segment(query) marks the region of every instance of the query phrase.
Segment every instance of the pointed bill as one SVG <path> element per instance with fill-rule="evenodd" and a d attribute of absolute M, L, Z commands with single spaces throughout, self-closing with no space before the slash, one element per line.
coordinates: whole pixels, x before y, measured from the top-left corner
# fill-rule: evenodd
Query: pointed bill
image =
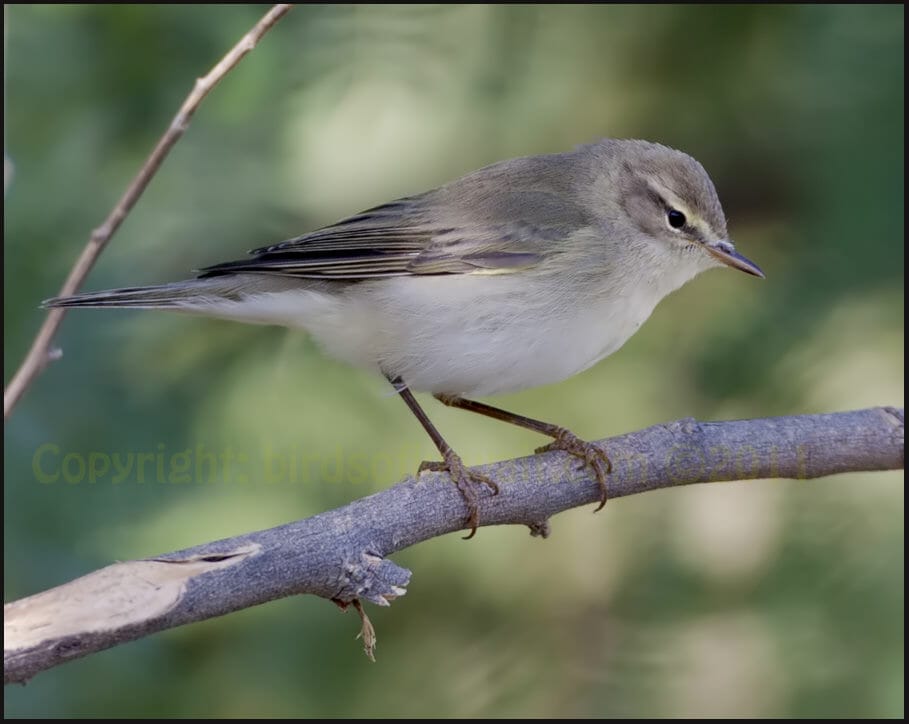
<path fill-rule="evenodd" d="M 711 244 L 705 244 L 705 248 L 708 253 L 723 264 L 730 267 L 761 278 L 765 278 L 765 275 L 758 265 L 748 259 L 736 251 L 730 242 L 726 241 L 722 241 Z"/>

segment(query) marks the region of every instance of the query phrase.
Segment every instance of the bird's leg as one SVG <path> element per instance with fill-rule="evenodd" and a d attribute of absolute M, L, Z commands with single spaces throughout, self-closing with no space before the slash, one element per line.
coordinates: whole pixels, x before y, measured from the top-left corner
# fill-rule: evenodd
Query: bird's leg
<path fill-rule="evenodd" d="M 561 450 L 581 459 L 581 467 L 591 466 L 595 474 L 600 488 L 600 504 L 596 511 L 603 509 L 607 499 L 606 476 L 612 471 L 612 464 L 605 452 L 598 447 L 581 439 L 565 428 L 516 414 L 482 403 L 455 396 L 438 394 L 435 398 L 447 406 L 466 410 L 516 425 L 553 438 L 553 442 L 534 451 L 538 453 L 554 450 Z"/>
<path fill-rule="evenodd" d="M 494 495 L 498 493 L 498 485 L 488 477 L 468 469 L 435 427 L 400 377 L 394 378 L 388 377 L 390 381 L 431 438 L 444 459 L 440 462 L 423 461 L 419 467 L 418 473 L 428 470 L 448 472 L 466 502 L 468 513 L 466 524 L 470 529 L 470 533 L 464 539 L 469 539 L 475 535 L 479 522 L 477 491 L 473 488 L 477 482 L 484 484 L 492 490 Z"/>

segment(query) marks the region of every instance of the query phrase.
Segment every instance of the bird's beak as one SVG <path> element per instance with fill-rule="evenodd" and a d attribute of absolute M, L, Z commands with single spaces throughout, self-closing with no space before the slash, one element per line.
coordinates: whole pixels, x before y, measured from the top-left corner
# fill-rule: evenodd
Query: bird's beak
<path fill-rule="evenodd" d="M 756 264 L 737 252 L 729 241 L 720 241 L 718 242 L 709 242 L 705 244 L 705 248 L 708 253 L 723 264 L 733 268 L 761 278 L 765 278 L 765 274 Z"/>

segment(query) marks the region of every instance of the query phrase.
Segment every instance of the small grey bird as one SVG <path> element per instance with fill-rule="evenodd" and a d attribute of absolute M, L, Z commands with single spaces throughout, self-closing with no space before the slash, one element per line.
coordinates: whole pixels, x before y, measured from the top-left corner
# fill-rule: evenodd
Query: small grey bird
<path fill-rule="evenodd" d="M 378 372 L 391 381 L 437 446 L 443 462 L 422 464 L 419 469 L 447 470 L 465 499 L 471 538 L 479 523 L 476 482 L 498 491 L 494 481 L 466 468 L 415 400 L 411 390 L 430 392 L 443 403 L 532 429 L 555 440 L 544 448 L 565 450 L 593 468 L 601 489 L 601 509 L 606 500 L 606 478 L 611 466 L 605 452 L 561 427 L 517 415 L 465 398 L 498 394 L 561 381 L 584 370 L 617 350 L 647 319 L 659 301 L 704 270 L 722 264 L 763 278 L 760 268 L 734 250 L 715 188 L 701 164 L 683 152 L 645 141 L 605 139 L 566 153 L 518 158 L 490 165 L 434 190 L 381 205 L 305 235 L 251 252 L 251 257 L 204 268 L 196 279 L 157 286 L 118 289 L 47 300 L 47 307 L 121 307 L 170 310 L 241 321 L 306 329 L 331 356 Z"/>

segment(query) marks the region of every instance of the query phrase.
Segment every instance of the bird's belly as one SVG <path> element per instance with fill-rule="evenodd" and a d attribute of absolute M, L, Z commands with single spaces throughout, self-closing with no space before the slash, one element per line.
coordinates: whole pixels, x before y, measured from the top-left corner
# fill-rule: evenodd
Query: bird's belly
<path fill-rule="evenodd" d="M 560 381 L 580 372 L 619 348 L 651 313 L 654 303 L 618 298 L 607 301 L 574 300 L 557 291 L 545 297 L 503 275 L 495 278 L 461 276 L 390 279 L 357 289 L 329 315 L 311 319 L 306 326 L 330 354 L 360 366 L 376 368 L 389 376 L 402 378 L 413 390 L 469 396 L 481 396 L 509 392 Z"/>

